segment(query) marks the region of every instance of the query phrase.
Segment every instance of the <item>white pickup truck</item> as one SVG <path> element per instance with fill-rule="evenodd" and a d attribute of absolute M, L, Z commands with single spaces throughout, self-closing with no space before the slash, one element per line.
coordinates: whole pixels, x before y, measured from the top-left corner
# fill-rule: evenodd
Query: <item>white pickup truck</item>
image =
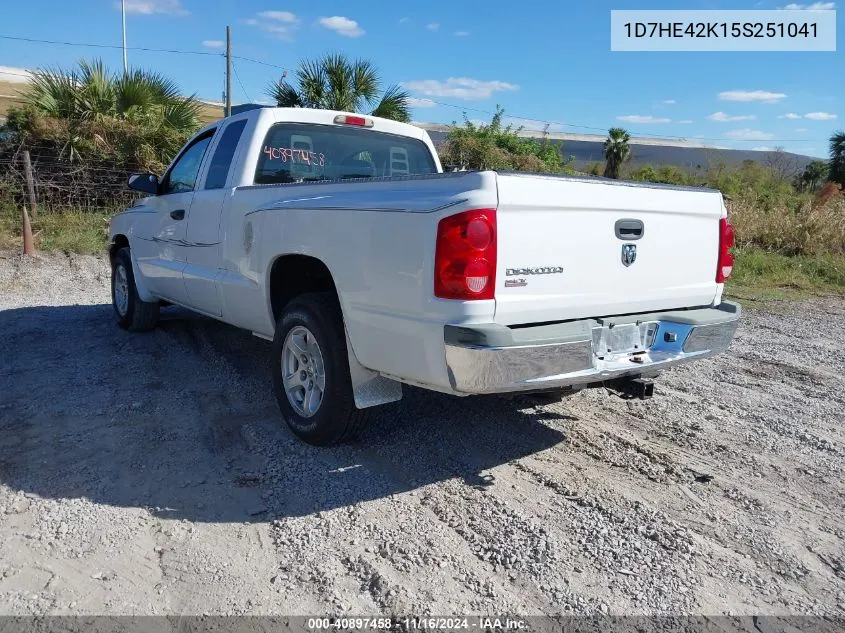
<path fill-rule="evenodd" d="M 309 443 L 328 444 L 350 437 L 372 406 L 401 399 L 403 383 L 460 396 L 491 393 L 554 392 L 611 384 L 628 394 L 650 395 L 651 379 L 665 368 L 726 350 L 735 332 L 740 306 L 722 300 L 723 286 L 732 269 L 733 232 L 719 191 L 585 178 L 486 171 L 444 173 L 427 132 L 407 124 L 349 113 L 302 109 L 259 108 L 209 124 L 192 137 L 163 175 L 133 174 L 129 185 L 149 195 L 111 220 L 112 302 L 121 327 L 139 332 L 155 326 L 161 304 L 177 304 L 272 340 L 273 379 L 279 406 L 292 432 Z"/>

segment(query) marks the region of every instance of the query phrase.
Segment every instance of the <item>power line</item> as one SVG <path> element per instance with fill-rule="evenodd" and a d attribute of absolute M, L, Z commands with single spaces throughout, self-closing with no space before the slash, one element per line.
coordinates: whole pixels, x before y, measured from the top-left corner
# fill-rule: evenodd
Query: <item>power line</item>
<path fill-rule="evenodd" d="M 292 70 L 283 66 L 251 58 L 243 56 L 236 55 L 232 55 L 232 58 L 257 64 L 275 68 L 283 70 Z"/>
<path fill-rule="evenodd" d="M 742 139 L 726 137 L 714 137 L 666 135 L 661 135 L 657 138 L 687 141 L 715 141 L 735 143 L 741 143 L 745 142 L 758 143 L 811 142 L 810 139 Z M 16 36 L 0 35 L 0 39 L 38 43 L 108 49 L 122 49 L 122 46 L 105 44 L 87 43 L 20 37 Z M 608 129 L 593 126 L 514 115 L 505 115 L 509 118 L 565 127 L 606 133 Z M 205 51 L 151 48 L 147 47 L 126 47 L 130 50 L 176 54 L 211 56 L 224 56 L 224 53 Z M 466 112 L 476 112 L 491 115 L 496 113 L 489 110 L 429 100 L 439 106 L 457 109 Z M 284 70 L 292 70 L 283 66 L 243 56 L 231 55 L 232 59 L 237 59 L 248 62 Z M 643 137 L 649 137 L 653 134 L 636 131 L 629 131 L 632 135 Z M 24 73 L 16 73 L 9 70 L 2 73 L 26 77 L 32 75 Z M 238 77 L 242 90 L 247 94 L 239 77 Z"/>
<path fill-rule="evenodd" d="M 100 44 L 38 39 L 4 35 L 0 35 L 0 39 L 39 43 L 84 47 L 91 48 L 122 49 L 123 47 L 119 45 Z M 164 49 L 144 47 L 127 47 L 127 50 L 134 50 L 150 52 L 158 52 L 182 54 L 218 56 L 222 54 L 208 51 L 195 51 L 172 49 Z"/>
<path fill-rule="evenodd" d="M 232 67 L 233 71 L 238 82 L 243 92 L 246 97 L 248 102 L 252 101 L 251 100 L 240 78 L 235 65 L 233 62 Z"/>
<path fill-rule="evenodd" d="M 741 139 L 726 137 L 714 137 L 661 135 L 655 138 L 690 141 L 699 140 L 704 140 L 730 142 L 752 142 L 756 143 L 765 142 L 773 143 L 782 142 L 812 142 L 808 139 Z M 516 119 L 579 129 L 598 131 L 603 134 L 607 132 L 607 128 L 602 128 L 551 120 L 547 120 L 517 115 L 504 114 L 505 118 Z M 494 116 L 495 112 L 483 109 L 467 107 L 459 105 L 440 102 L 429 99 L 432 103 L 441 106 L 482 113 Z M 648 137 L 652 135 L 638 131 L 628 131 L 633 135 L 644 137 Z M 542 130 L 528 130 L 533 131 L 542 132 Z"/>
<path fill-rule="evenodd" d="M 51 40 L 4 35 L 0 35 L 0 39 L 37 43 L 83 47 L 92 48 L 115 49 L 121 49 L 124 47 L 117 45 Z M 149 47 L 130 47 L 126 49 L 147 52 L 154 52 L 175 54 L 196 55 L 222 57 L 225 53 L 219 52 L 188 50 L 155 48 Z M 248 62 L 267 66 L 285 70 L 291 70 L 283 66 L 243 56 L 232 55 L 232 59 L 239 59 Z"/>

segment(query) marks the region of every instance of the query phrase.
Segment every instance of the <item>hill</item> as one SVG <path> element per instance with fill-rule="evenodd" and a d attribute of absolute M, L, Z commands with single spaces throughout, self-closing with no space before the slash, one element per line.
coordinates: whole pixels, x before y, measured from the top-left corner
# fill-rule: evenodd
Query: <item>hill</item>
<path fill-rule="evenodd" d="M 747 160 L 755 161 L 764 164 L 786 163 L 787 171 L 798 171 L 817 158 L 786 152 L 744 150 L 714 147 L 692 140 L 634 137 L 631 141 L 631 157 L 628 165 L 635 167 L 650 164 L 654 166 L 665 165 L 674 165 L 689 171 L 704 170 L 721 163 L 727 166 L 737 165 Z M 583 168 L 592 163 L 604 161 L 603 150 L 604 135 L 550 133 L 547 138 L 550 142 L 563 145 L 563 156 L 573 156 L 575 168 Z M 445 140 L 450 126 L 415 122 L 419 126 L 427 130 L 436 146 Z M 525 130 L 519 135 L 540 140 L 542 136 L 539 132 Z"/>

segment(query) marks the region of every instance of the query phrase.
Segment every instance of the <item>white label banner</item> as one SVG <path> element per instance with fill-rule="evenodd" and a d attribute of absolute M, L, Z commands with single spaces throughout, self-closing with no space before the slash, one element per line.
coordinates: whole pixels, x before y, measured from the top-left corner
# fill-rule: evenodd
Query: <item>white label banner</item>
<path fill-rule="evenodd" d="M 612 10 L 611 15 L 611 51 L 836 51 L 836 10 Z"/>

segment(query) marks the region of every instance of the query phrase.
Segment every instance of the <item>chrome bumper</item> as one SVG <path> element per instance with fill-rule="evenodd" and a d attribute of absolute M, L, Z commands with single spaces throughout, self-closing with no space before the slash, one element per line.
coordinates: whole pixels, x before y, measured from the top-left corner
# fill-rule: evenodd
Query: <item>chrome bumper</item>
<path fill-rule="evenodd" d="M 458 392 L 468 394 L 501 393 L 585 385 L 625 377 L 654 376 L 664 369 L 725 351 L 733 339 L 740 316 L 740 305 L 730 302 L 724 302 L 717 307 L 585 320 L 560 324 L 514 329 L 498 325 L 445 326 L 446 360 L 451 387 Z"/>

